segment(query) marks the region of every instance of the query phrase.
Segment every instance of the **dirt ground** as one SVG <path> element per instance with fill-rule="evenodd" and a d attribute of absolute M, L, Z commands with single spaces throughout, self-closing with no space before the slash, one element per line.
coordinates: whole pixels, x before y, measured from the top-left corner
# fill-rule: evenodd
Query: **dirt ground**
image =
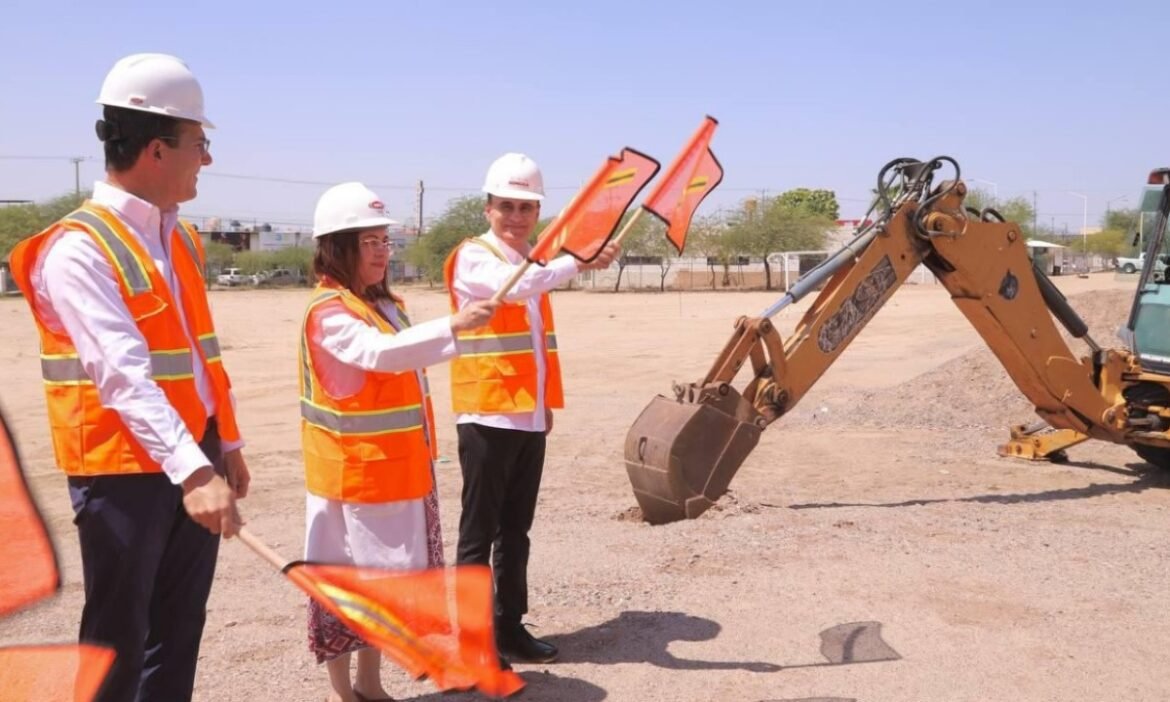
<path fill-rule="evenodd" d="M 1164 701 L 1170 698 L 1167 544 L 1170 540 L 1170 477 L 1152 471 L 1127 448 L 1097 442 L 1075 447 L 1067 465 L 1017 463 L 994 454 L 1009 424 L 1032 420 L 1029 407 L 938 285 L 904 287 L 789 416 L 769 428 L 717 507 L 694 521 L 653 528 L 630 517 L 635 505 L 622 464 L 623 436 L 643 406 L 672 383 L 701 378 L 741 314 L 757 314 L 776 298 L 772 293 L 609 294 L 570 292 L 555 295 L 568 407 L 556 417 L 533 538 L 530 621 L 563 651 L 560 663 L 516 666 L 528 685 L 522 700 L 688 702 L 697 700 L 911 702 L 1086 700 Z M 299 556 L 303 529 L 303 495 L 298 430 L 295 341 L 307 290 L 213 292 L 211 298 L 239 403 L 254 493 L 242 504 L 252 529 L 288 557 Z M 303 598 L 239 542 L 223 547 L 204 640 L 196 699 L 205 701 L 322 700 L 327 680 L 306 650 Z M 44 414 L 34 329 L 23 301 L 0 301 L 4 379 L 0 395 L 59 548 L 66 583 L 59 597 L 0 624 L 0 643 L 70 640 L 75 634 L 82 599 L 78 550 L 64 481 L 53 467 Z M 1103 345 L 1112 345 L 1127 308 L 1132 280 L 1058 278 Z M 453 556 L 460 486 L 445 366 L 432 370 L 443 460 L 438 466 L 448 558 Z M 432 688 L 386 669 L 387 688 L 399 699 L 438 700 Z M 411 288 L 405 292 L 416 320 L 442 314 L 446 299 L 438 292 Z M 775 319 L 782 335 L 796 323 L 804 303 Z"/>

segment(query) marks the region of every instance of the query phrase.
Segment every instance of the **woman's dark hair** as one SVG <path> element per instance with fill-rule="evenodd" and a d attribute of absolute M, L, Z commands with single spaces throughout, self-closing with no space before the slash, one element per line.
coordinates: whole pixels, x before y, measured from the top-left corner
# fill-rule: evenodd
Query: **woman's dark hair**
<path fill-rule="evenodd" d="M 325 235 L 317 239 L 317 246 L 313 262 L 313 271 L 319 281 L 326 277 L 349 289 L 356 295 L 368 301 L 376 301 L 380 299 L 398 299 L 391 292 L 385 277 L 379 282 L 362 289 L 358 272 L 360 257 L 358 236 L 361 230 L 346 230 Z"/>
<path fill-rule="evenodd" d="M 99 139 L 103 142 L 106 170 L 116 172 L 123 172 L 132 168 L 142 151 L 155 139 L 177 139 L 180 131 L 180 120 L 163 115 L 111 106 L 104 106 L 103 119 L 97 122 L 96 131 Z"/>

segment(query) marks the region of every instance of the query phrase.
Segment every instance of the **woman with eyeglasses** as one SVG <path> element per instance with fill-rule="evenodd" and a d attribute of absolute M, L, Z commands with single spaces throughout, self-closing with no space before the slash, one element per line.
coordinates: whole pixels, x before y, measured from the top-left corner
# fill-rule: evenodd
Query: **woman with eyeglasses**
<path fill-rule="evenodd" d="M 382 200 L 359 182 L 336 185 L 321 195 L 315 210 L 313 235 L 317 245 L 313 266 L 318 281 L 305 314 L 300 350 L 301 421 L 307 492 L 305 559 L 312 562 L 407 570 L 442 566 L 443 552 L 432 461 L 437 453 L 425 367 L 456 355 L 454 333 L 484 325 L 497 307 L 490 300 L 467 307 L 450 316 L 411 326 L 402 299 L 391 291 L 385 279 L 392 249 Z M 380 654 L 311 599 L 309 610 L 310 647 L 319 662 L 326 663 L 332 689 L 331 702 L 362 702 L 389 698 L 380 682 Z M 357 650 L 357 677 L 351 682 L 350 657 Z"/>

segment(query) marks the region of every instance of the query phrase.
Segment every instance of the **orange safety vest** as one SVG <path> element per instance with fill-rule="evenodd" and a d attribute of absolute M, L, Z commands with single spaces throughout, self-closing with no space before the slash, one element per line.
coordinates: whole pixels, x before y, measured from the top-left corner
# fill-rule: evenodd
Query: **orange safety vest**
<path fill-rule="evenodd" d="M 208 418 L 194 381 L 194 364 L 203 364 L 214 395 L 219 434 L 223 440 L 237 441 L 239 433 L 230 397 L 230 381 L 224 369 L 205 291 L 205 256 L 199 235 L 184 222 L 174 227 L 168 247 L 180 289 L 179 301 L 185 322 L 179 316 L 175 297 L 143 244 L 111 210 L 89 200 L 78 209 L 45 230 L 20 242 L 9 257 L 14 278 L 32 309 L 41 344 L 41 364 L 54 451 L 58 465 L 66 474 L 81 476 L 162 472 L 161 466 L 150 458 L 115 411 L 102 406 L 96 385 L 83 368 L 71 339 L 64 330 L 50 330 L 35 304 L 31 275 L 53 233 L 60 229 L 86 232 L 95 242 L 112 265 L 123 299 L 146 343 L 151 357 L 151 375 L 196 440 L 202 440 Z M 199 341 L 193 350 L 188 337 Z"/>
<path fill-rule="evenodd" d="M 367 371 L 361 389 L 347 398 L 332 398 L 323 386 L 310 349 L 311 338 L 319 336 L 313 311 L 322 304 L 339 302 L 349 314 L 387 334 L 396 334 L 393 326 L 365 301 L 327 278 L 314 291 L 305 314 L 299 353 L 300 363 L 301 421 L 307 490 L 314 495 L 347 502 L 376 503 L 423 498 L 433 487 L 431 461 L 438 456 L 433 432 L 434 416 L 424 370 L 421 387 L 415 371 L 392 373 Z M 404 306 L 398 305 L 399 315 L 407 325 Z"/>
<path fill-rule="evenodd" d="M 450 371 L 454 412 L 485 414 L 531 412 L 535 410 L 538 377 L 535 352 L 526 302 L 503 302 L 487 325 L 456 334 L 456 345 L 460 356 L 452 360 Z M 548 293 L 542 293 L 539 301 L 546 342 L 540 350 L 545 366 L 545 407 L 551 409 L 564 408 L 561 374 L 552 309 Z M 458 309 L 453 282 L 456 259 L 463 246 L 473 244 L 485 247 L 501 260 L 508 261 L 499 249 L 481 238 L 468 238 L 454 249 L 445 261 L 444 274 L 452 312 Z"/>

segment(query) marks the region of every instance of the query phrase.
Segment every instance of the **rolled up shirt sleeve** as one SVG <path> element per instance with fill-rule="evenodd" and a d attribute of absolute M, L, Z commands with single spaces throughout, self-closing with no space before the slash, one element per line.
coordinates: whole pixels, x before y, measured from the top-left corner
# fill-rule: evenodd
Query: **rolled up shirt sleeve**
<path fill-rule="evenodd" d="M 76 349 L 81 366 L 95 384 L 102 405 L 118 413 L 126 427 L 152 460 L 160 464 L 172 483 L 180 484 L 195 471 L 210 464 L 182 419 L 153 378 L 148 347 L 123 300 L 112 266 L 90 238 L 82 233 L 68 232 L 45 255 L 41 275 L 49 303 Z"/>

